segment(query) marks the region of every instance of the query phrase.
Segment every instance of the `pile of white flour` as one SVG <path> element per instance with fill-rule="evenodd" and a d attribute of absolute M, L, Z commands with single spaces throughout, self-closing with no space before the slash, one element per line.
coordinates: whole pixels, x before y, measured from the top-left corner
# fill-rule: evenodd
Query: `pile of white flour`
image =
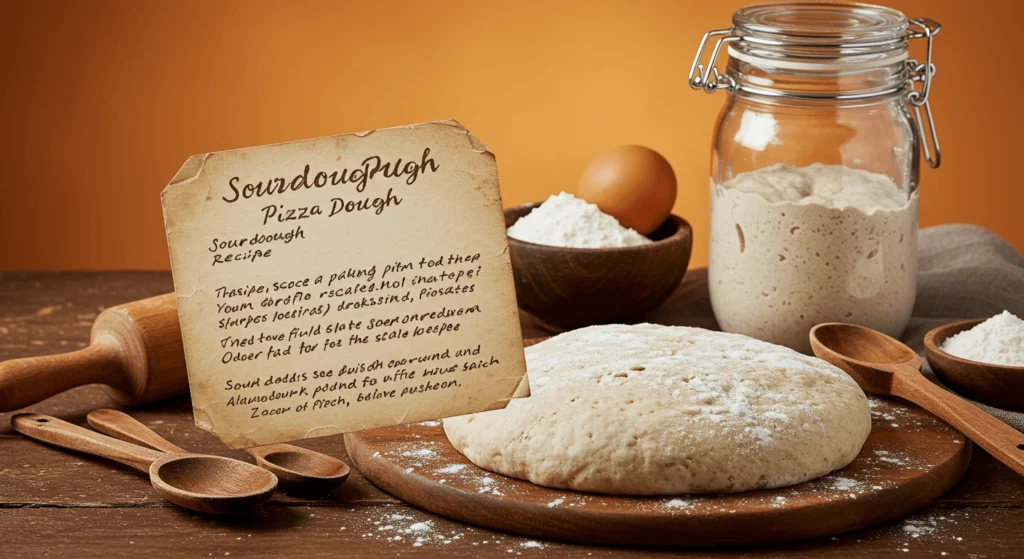
<path fill-rule="evenodd" d="M 579 248 L 607 248 L 633 246 L 647 244 L 653 242 L 632 229 L 622 227 L 615 218 L 602 212 L 596 205 L 588 203 L 568 193 L 563 192 L 552 196 L 529 214 L 521 218 L 507 230 L 508 237 L 523 241 L 552 246 Z"/>
<path fill-rule="evenodd" d="M 1005 311 L 968 330 L 959 333 L 945 340 L 940 349 L 954 356 L 974 361 L 999 365 L 1016 366 L 1024 366 L 1024 321 L 1007 311 Z"/>

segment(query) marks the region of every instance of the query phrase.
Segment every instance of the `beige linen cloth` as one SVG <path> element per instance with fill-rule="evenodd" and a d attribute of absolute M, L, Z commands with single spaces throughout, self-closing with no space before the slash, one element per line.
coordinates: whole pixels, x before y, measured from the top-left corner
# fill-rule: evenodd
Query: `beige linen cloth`
<path fill-rule="evenodd" d="M 1005 310 L 1024 317 L 1024 258 L 997 235 L 979 226 L 958 224 L 921 229 L 919 239 L 919 283 L 913 318 L 901 340 L 923 355 L 923 337 L 931 328 L 960 319 L 990 317 Z M 717 329 L 708 293 L 706 267 L 688 271 L 682 284 L 667 302 L 646 317 L 650 322 Z M 994 408 L 975 402 L 978 406 L 1019 430 L 1024 431 L 1024 414 Z M 935 377 L 925 364 L 925 374 L 935 382 Z"/>

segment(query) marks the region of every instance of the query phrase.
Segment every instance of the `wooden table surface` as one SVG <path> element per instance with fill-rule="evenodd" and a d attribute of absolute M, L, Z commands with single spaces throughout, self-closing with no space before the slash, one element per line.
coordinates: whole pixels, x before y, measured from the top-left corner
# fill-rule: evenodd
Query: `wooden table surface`
<path fill-rule="evenodd" d="M 0 416 L 0 557 L 172 555 L 221 557 L 226 556 L 336 555 L 350 557 L 409 556 L 503 557 L 516 556 L 574 557 L 637 556 L 652 552 L 570 544 L 524 538 L 452 522 L 408 506 L 377 489 L 355 471 L 346 484 L 328 496 L 278 495 L 271 504 L 249 518 L 218 519 L 187 512 L 165 503 L 152 489 L 145 477 L 126 467 L 42 445 L 11 431 L 8 413 Z M 723 555 L 794 557 L 875 557 L 888 554 L 957 557 L 1020 557 L 1024 552 L 1024 480 L 976 447 L 973 461 L 964 481 L 933 505 L 902 521 L 825 539 L 767 547 L 716 550 Z M 105 307 L 171 291 L 169 272 L 0 272 L 0 359 L 71 351 L 86 345 L 92 320 Z M 244 453 L 231 451 L 193 425 L 187 398 L 127 411 L 179 446 L 199 452 L 247 458 Z M 75 389 L 29 408 L 83 425 L 86 412 L 113 405 L 104 392 L 93 386 Z M 297 443 L 348 460 L 341 437 L 329 437 Z M 707 550 L 665 550 L 663 554 L 706 556 Z"/>

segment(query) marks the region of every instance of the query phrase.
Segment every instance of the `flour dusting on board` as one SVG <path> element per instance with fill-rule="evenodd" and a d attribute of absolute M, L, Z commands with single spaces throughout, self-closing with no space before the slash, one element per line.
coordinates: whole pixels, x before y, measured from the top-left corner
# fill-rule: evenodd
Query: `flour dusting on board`
<path fill-rule="evenodd" d="M 405 441 L 388 443 L 387 447 L 373 453 L 373 458 L 386 461 L 399 472 L 408 471 L 422 483 L 435 483 L 449 490 L 493 500 L 493 507 L 509 499 L 557 514 L 572 514 L 577 510 L 590 514 L 626 505 L 637 512 L 670 515 L 678 518 L 749 514 L 751 510 L 778 511 L 811 503 L 855 502 L 881 492 L 897 489 L 901 470 L 908 473 L 925 471 L 930 467 L 928 455 L 911 455 L 908 449 L 869 441 L 856 462 L 847 468 L 805 483 L 789 487 L 723 495 L 687 495 L 635 498 L 541 489 L 527 482 L 492 473 L 468 463 L 445 439 L 441 426 L 422 423 L 406 426 L 413 430 Z M 495 533 L 445 520 L 416 510 L 396 509 L 367 520 L 372 524 L 361 536 L 411 551 L 428 547 L 434 554 L 457 542 L 461 546 L 491 546 L 502 554 L 521 555 L 561 544 Z M 898 550 L 921 550 L 920 545 L 927 542 L 928 548 L 936 549 L 935 543 L 949 544 L 949 555 L 963 555 L 963 536 L 957 528 L 965 513 L 939 508 L 942 513 L 924 513 L 882 528 L 834 536 L 833 541 L 858 540 L 894 536 L 901 541 Z M 956 442 L 963 443 L 963 437 L 935 418 L 896 401 L 868 396 L 874 429 L 904 432 L 922 431 L 932 435 L 945 432 Z M 883 436 L 880 441 L 893 440 Z"/>
<path fill-rule="evenodd" d="M 630 504 L 640 510 L 685 515 L 705 514 L 710 511 L 732 513 L 738 508 L 758 507 L 767 508 L 782 508 L 805 497 L 824 498 L 828 500 L 854 500 L 871 493 L 895 487 L 889 477 L 894 470 L 919 471 L 929 467 L 928 461 L 912 457 L 893 449 L 864 448 L 858 468 L 848 468 L 800 485 L 774 490 L 756 491 L 728 495 L 728 507 L 721 511 L 722 496 L 691 495 L 659 498 L 643 498 Z M 441 435 L 440 441 L 421 439 L 401 443 L 380 454 L 403 470 L 410 469 L 412 474 L 456 490 L 500 499 L 512 497 L 522 501 L 532 495 L 532 484 L 483 470 L 467 462 Z M 868 399 L 876 429 L 897 429 L 904 431 L 931 429 L 943 424 L 938 419 L 912 410 L 908 406 L 869 395 Z M 564 491 L 557 494 L 543 493 L 546 497 L 534 503 L 539 507 L 564 509 L 587 508 L 598 510 L 606 506 L 608 497 L 579 492 Z M 414 425 L 420 433 L 440 432 L 441 428 L 428 422 Z M 784 413 L 781 417 L 771 417 L 772 421 L 786 421 Z M 960 436 L 950 430 L 951 437 Z"/>

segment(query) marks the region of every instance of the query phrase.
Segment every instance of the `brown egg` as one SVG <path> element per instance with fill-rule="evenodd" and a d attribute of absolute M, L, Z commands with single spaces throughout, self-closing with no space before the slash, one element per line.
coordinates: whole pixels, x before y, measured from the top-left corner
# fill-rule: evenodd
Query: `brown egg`
<path fill-rule="evenodd" d="M 634 229 L 642 235 L 648 235 L 657 229 L 668 217 L 675 201 L 677 190 L 676 178 L 669 162 L 657 152 L 643 146 L 629 145 L 615 148 L 602 153 L 589 162 L 582 174 L 578 188 L 578 197 L 597 206 L 604 212 L 616 218 L 622 226 Z"/>

